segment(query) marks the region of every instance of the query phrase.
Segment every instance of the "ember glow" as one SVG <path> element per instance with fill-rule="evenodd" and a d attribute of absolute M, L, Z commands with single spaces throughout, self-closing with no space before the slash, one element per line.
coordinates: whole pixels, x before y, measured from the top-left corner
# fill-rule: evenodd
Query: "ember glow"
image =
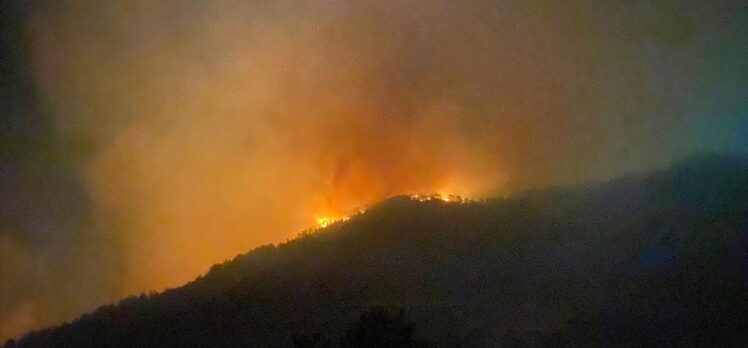
<path fill-rule="evenodd" d="M 446 204 L 467 204 L 475 201 L 459 195 L 446 193 L 436 193 L 432 194 L 416 194 L 404 195 L 411 200 L 421 202 L 440 202 Z M 332 217 L 328 216 L 315 216 L 316 224 L 311 228 L 312 230 L 325 228 L 334 224 L 350 220 L 354 216 L 366 213 L 366 208 L 355 208 L 353 215 Z"/>
<path fill-rule="evenodd" d="M 426 195 L 418 194 L 409 196 L 410 199 L 422 202 L 433 201 L 440 201 L 446 203 L 450 203 L 461 204 L 473 202 L 474 201 L 456 194 L 441 193 Z"/>
<path fill-rule="evenodd" d="M 703 150 L 746 148 L 746 27 L 740 11 L 715 1 L 669 2 L 650 8 L 637 1 L 613 6 L 594 1 L 555 2 L 466 0 L 406 1 L 346 0 L 314 1 L 105 1 L 63 2 L 10 1 L 1 37 L 11 53 L 1 56 L 11 93 L 2 99 L 0 133 L 0 245 L 0 340 L 41 325 L 56 323 L 126 295 L 177 286 L 198 276 L 215 264 L 263 244 L 280 242 L 311 226 L 325 227 L 389 196 L 439 192 L 411 197 L 416 200 L 454 202 L 502 195 L 532 187 L 579 182 L 662 165 L 675 158 Z"/>
<path fill-rule="evenodd" d="M 333 224 L 340 222 L 346 221 L 350 219 L 350 217 L 340 217 L 336 218 L 332 217 L 320 217 L 318 218 L 317 219 L 317 227 L 320 228 L 325 228 Z"/>

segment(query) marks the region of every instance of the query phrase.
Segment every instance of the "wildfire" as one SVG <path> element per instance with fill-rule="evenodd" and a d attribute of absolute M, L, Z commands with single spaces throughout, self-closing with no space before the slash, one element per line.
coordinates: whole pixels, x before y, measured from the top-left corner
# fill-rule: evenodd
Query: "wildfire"
<path fill-rule="evenodd" d="M 416 194 L 408 195 L 407 197 L 412 200 L 422 202 L 435 201 L 452 204 L 463 204 L 472 202 L 474 201 L 456 194 L 440 193 L 436 193 L 434 194 Z M 318 216 L 315 217 L 316 224 L 310 229 L 312 230 L 325 228 L 340 222 L 348 221 L 355 216 L 365 213 L 366 208 L 357 208 L 353 214 L 348 216 L 332 216 L 328 215 Z"/>
<path fill-rule="evenodd" d="M 409 196 L 410 200 L 415 200 L 421 202 L 432 201 L 432 200 L 445 202 L 446 203 L 467 203 L 471 201 L 466 198 L 462 197 L 458 195 L 442 193 L 435 193 L 437 194 L 424 195 L 418 194 Z"/>
<path fill-rule="evenodd" d="M 336 223 L 346 221 L 350 219 L 350 217 L 319 217 L 315 220 L 317 220 L 317 228 L 324 228 Z"/>

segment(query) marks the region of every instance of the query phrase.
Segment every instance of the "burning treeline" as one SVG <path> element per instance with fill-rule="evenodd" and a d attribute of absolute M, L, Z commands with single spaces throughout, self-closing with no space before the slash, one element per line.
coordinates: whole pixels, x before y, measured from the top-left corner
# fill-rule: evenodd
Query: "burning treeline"
<path fill-rule="evenodd" d="M 19 241 L 6 242 L 22 269 L 55 269 L 44 274 L 83 274 L 80 284 L 98 283 L 96 294 L 61 280 L 29 296 L 22 286 L 11 285 L 9 312 L 26 314 L 20 304 L 39 303 L 43 313 L 61 313 L 28 321 L 34 325 L 71 317 L 92 306 L 89 297 L 99 303 L 133 293 L 179 285 L 219 262 L 260 244 L 284 240 L 309 226 L 349 215 L 354 209 L 400 193 L 441 192 L 477 198 L 549 183 L 568 182 L 648 166 L 690 150 L 695 142 L 681 142 L 680 112 L 666 112 L 668 103 L 698 100 L 690 88 L 705 74 L 700 63 L 711 58 L 687 60 L 670 52 L 690 50 L 694 44 L 686 38 L 676 46 L 665 45 L 649 31 L 678 6 L 665 5 L 648 11 L 647 24 L 625 20 L 638 9 L 624 6 L 608 11 L 596 1 L 578 1 L 572 5 L 533 1 L 290 1 L 224 1 L 204 2 L 148 1 L 64 3 L 40 2 L 31 7 L 24 23 L 30 78 L 40 109 L 48 115 L 63 158 L 83 187 L 76 202 L 86 211 L 75 217 L 91 230 L 59 242 L 69 259 L 64 270 L 56 269 L 56 253 L 33 255 L 26 250 L 47 250 L 31 244 L 14 247 Z M 40 272 L 25 278 L 21 271 L 10 270 L 7 279 L 40 279 Z M 79 296 L 63 302 L 53 295 L 60 288 Z M 640 53 L 656 52 L 667 64 Z M 617 14 L 615 25 L 608 25 L 610 13 Z M 724 69 L 734 81 L 735 69 Z"/>

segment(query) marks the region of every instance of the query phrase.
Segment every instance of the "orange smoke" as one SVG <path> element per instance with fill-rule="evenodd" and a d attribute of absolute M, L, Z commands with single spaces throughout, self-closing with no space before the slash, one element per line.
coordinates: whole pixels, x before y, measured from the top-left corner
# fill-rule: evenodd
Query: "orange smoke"
<path fill-rule="evenodd" d="M 0 321 L 0 338 L 15 337 L 27 332 L 34 327 L 35 321 L 35 309 L 33 305 L 28 303 L 21 303 L 10 311 L 9 313 L 0 313 L 4 315 Z"/>
<path fill-rule="evenodd" d="M 330 122 L 306 122 L 303 130 L 289 130 L 292 136 L 281 141 L 265 139 L 258 149 L 229 144 L 198 133 L 180 132 L 173 138 L 158 138 L 141 129 L 126 133 L 128 138 L 101 155 L 90 167 L 91 188 L 103 220 L 128 212 L 127 218 L 122 220 L 120 237 L 130 269 L 124 293 L 176 285 L 196 276 L 213 264 L 262 244 L 284 240 L 313 225 L 325 225 L 356 212 L 360 208 L 396 194 L 447 192 L 470 196 L 481 195 L 500 183 L 497 170 L 474 165 L 486 162 L 475 145 L 454 132 L 450 119 L 433 113 L 408 127 L 392 129 L 366 127 L 355 119 L 346 118 L 342 124 Z M 361 113 L 352 100 L 350 108 L 352 115 Z"/>
<path fill-rule="evenodd" d="M 262 244 L 282 241 L 319 222 L 319 218 L 336 219 L 350 215 L 357 209 L 397 194 L 446 192 L 476 198 L 502 188 L 503 165 L 481 137 L 474 136 L 478 111 L 466 97 L 474 70 L 482 68 L 439 48 L 444 43 L 464 46 L 455 50 L 481 55 L 482 36 L 495 33 L 492 17 L 479 18 L 487 23 L 476 25 L 469 19 L 482 13 L 481 7 L 453 7 L 446 1 L 440 8 L 405 2 L 395 7 L 381 6 L 376 2 L 362 1 L 350 7 L 343 2 L 318 6 L 284 4 L 280 17 L 250 7 L 228 10 L 218 4 L 196 10 L 187 26 L 167 5 L 155 6 L 148 2 L 76 9 L 75 16 L 65 17 L 54 11 L 37 14 L 34 53 L 42 93 L 56 113 L 62 135 L 86 146 L 86 182 L 94 205 L 93 218 L 99 228 L 110 233 L 121 255 L 119 295 L 179 285 L 201 274 L 212 265 Z M 116 18 L 97 30 L 77 30 L 86 23 L 101 23 L 101 10 Z M 427 32 L 421 24 L 443 19 L 446 25 Z M 435 18 L 406 18 L 401 13 L 422 13 Z M 480 40 L 465 42 L 460 35 L 467 30 Z M 415 38 L 425 52 L 412 52 Z M 481 57 L 479 61 L 492 62 L 493 57 Z"/>
<path fill-rule="evenodd" d="M 44 162 L 56 157 L 73 179 L 50 170 L 47 176 L 73 182 L 81 211 L 73 213 L 83 226 L 62 221 L 43 229 L 56 238 L 38 238 L 30 246 L 51 245 L 49 250 L 8 244 L 0 268 L 0 291 L 0 337 L 69 318 L 127 294 L 180 285 L 218 263 L 261 244 L 283 241 L 311 226 L 328 224 L 376 201 L 401 193 L 479 198 L 544 185 L 586 181 L 660 164 L 711 144 L 689 137 L 704 130 L 720 149 L 722 140 L 701 115 L 726 115 L 729 125 L 738 124 L 733 103 L 740 94 L 720 92 L 744 84 L 737 62 L 745 60 L 718 37 L 739 38 L 713 7 L 703 11 L 704 29 L 670 35 L 693 18 L 681 19 L 682 5 L 653 6 L 643 17 L 641 5 L 606 7 L 595 2 L 511 1 L 477 0 L 173 1 L 132 0 L 126 1 L 21 1 L 30 13 L 24 28 L 14 28 L 28 53 L 29 89 L 22 89 L 51 122 L 38 126 L 54 130 L 27 136 L 53 137 L 20 141 L 40 147 L 29 163 Z M 664 18 L 678 19 L 678 26 L 664 26 Z M 36 231 L 12 232 L 8 235 L 35 235 Z M 69 258 L 63 268 L 57 258 L 62 254 Z M 729 59 L 712 62 L 724 52 Z M 46 171 L 46 166 L 33 166 L 33 171 Z M 680 122 L 689 113 L 693 122 Z"/>

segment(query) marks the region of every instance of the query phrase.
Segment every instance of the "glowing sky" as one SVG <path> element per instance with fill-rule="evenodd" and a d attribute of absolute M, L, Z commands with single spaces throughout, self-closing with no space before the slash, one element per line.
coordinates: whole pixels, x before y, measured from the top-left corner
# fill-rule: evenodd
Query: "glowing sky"
<path fill-rule="evenodd" d="M 340 217 L 395 193 L 454 193 L 474 198 L 504 194 L 535 186 L 579 182 L 657 166 L 700 150 L 748 150 L 748 7 L 744 1 L 536 1 L 468 1 L 283 0 L 269 1 L 71 1 L 66 3 L 34 1 L 3 5 L 3 68 L 0 152 L 0 319 L 0 339 L 67 318 L 124 295 L 182 284 L 221 261 L 264 243 L 283 241 L 325 217 Z"/>

